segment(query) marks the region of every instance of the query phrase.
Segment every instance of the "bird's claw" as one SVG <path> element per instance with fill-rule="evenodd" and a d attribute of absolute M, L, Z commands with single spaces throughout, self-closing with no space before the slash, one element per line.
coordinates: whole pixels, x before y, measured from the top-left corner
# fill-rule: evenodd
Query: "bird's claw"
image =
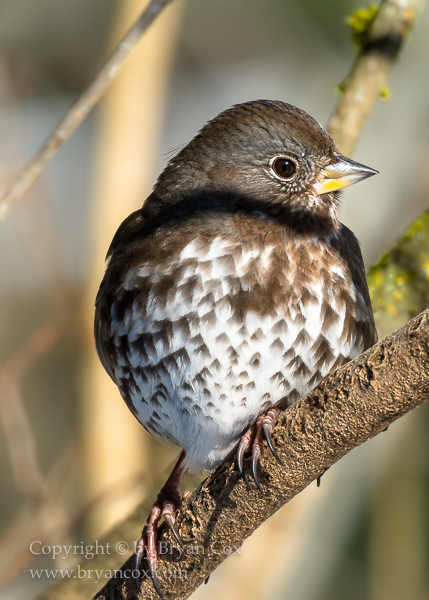
<path fill-rule="evenodd" d="M 161 590 L 156 570 L 158 565 L 156 545 L 157 539 L 157 524 L 162 514 L 162 511 L 157 500 L 153 506 L 147 523 L 144 527 L 140 538 L 136 545 L 136 564 L 135 562 L 136 572 L 135 580 L 138 589 L 140 588 L 139 579 L 140 563 L 145 550 L 146 550 L 146 557 L 154 587 L 162 600 L 166 600 Z"/>
<path fill-rule="evenodd" d="M 240 474 L 247 487 L 250 489 L 250 485 L 245 475 L 243 467 L 243 461 L 245 453 L 250 450 L 251 446 L 254 436 L 254 427 L 247 431 L 246 433 L 241 439 L 237 452 L 237 467 Z"/>
<path fill-rule="evenodd" d="M 273 444 L 271 436 L 271 427 L 269 423 L 264 423 L 263 426 L 263 430 L 265 438 L 265 439 L 270 450 L 275 459 L 279 462 L 279 464 L 283 465 L 283 462 L 278 455 Z"/>
<path fill-rule="evenodd" d="M 242 436 L 237 452 L 237 457 L 236 461 L 238 470 L 241 476 L 248 487 L 250 486 L 244 474 L 243 465 L 244 454 L 251 450 L 252 454 L 252 476 L 259 491 L 263 495 L 263 491 L 258 479 L 257 468 L 259 462 L 264 453 L 263 442 L 265 439 L 272 454 L 279 463 L 283 464 L 274 447 L 271 436 L 275 420 L 279 412 L 278 408 L 272 408 L 266 413 L 259 416 L 257 422 Z"/>
<path fill-rule="evenodd" d="M 143 552 L 143 545 L 139 543 L 142 541 L 142 537 L 137 544 L 135 553 L 136 557 L 135 562 L 134 578 L 136 585 L 137 589 L 140 589 L 139 577 L 140 571 L 140 565 L 141 559 Z M 139 545 L 141 546 L 139 549 Z"/>
<path fill-rule="evenodd" d="M 177 532 L 174 526 L 175 521 L 171 514 L 164 514 L 164 519 L 176 540 L 183 552 L 185 552 L 186 551 L 183 542 Z"/>
<path fill-rule="evenodd" d="M 149 567 L 153 584 L 156 591 L 162 600 L 166 600 L 164 595 L 161 589 L 159 581 L 157 574 L 156 567 L 153 565 L 149 565 Z"/>
<path fill-rule="evenodd" d="M 155 589 L 161 600 L 165 600 L 165 596 L 162 592 L 157 572 L 158 562 L 157 537 L 157 530 L 159 521 L 163 517 L 174 536 L 181 549 L 185 551 L 184 545 L 175 528 L 175 513 L 181 503 L 178 487 L 184 470 L 185 453 L 183 451 L 170 476 L 159 493 L 157 499 L 152 507 L 147 521 L 144 527 L 140 538 L 136 545 L 136 575 L 135 579 L 138 590 L 140 587 L 139 581 L 140 563 L 144 553 L 148 565 L 151 578 Z"/>
<path fill-rule="evenodd" d="M 162 515 L 167 524 L 181 548 L 185 551 L 184 545 L 174 526 L 175 519 L 173 515 L 175 508 L 171 501 L 161 503 L 158 499 L 153 506 L 147 524 L 144 526 L 141 537 L 136 545 L 136 561 L 135 565 L 136 573 L 135 579 L 138 590 L 140 588 L 139 579 L 140 563 L 144 552 L 146 549 L 146 558 L 154 587 L 161 600 L 166 600 L 162 591 L 157 573 L 158 560 L 157 543 L 157 525 Z"/>
<path fill-rule="evenodd" d="M 258 445 L 256 447 L 254 444 L 252 451 L 252 475 L 256 485 L 259 491 L 263 496 L 265 494 L 264 493 L 258 479 L 257 472 L 257 468 L 261 454 L 262 454 L 261 450 Z"/>

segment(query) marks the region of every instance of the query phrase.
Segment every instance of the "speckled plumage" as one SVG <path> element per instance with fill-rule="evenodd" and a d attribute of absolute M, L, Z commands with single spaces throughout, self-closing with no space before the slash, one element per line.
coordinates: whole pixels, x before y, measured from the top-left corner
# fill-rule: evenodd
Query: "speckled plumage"
<path fill-rule="evenodd" d="M 327 374 L 377 341 L 361 253 L 355 235 L 337 220 L 338 189 L 376 172 L 343 158 L 325 129 L 302 110 L 282 102 L 256 101 L 234 107 L 215 118 L 167 165 L 146 203 L 122 223 L 109 249 L 107 269 L 96 302 L 95 333 L 99 356 L 133 414 L 150 433 L 164 441 L 172 441 L 185 450 L 183 467 L 195 471 L 215 468 L 239 441 L 241 436 L 271 407 L 286 408 L 315 386 Z M 278 158 L 292 162 L 295 171 L 286 177 L 276 166 Z"/>
<path fill-rule="evenodd" d="M 165 441 L 170 440 L 186 450 L 191 470 L 212 469 L 220 463 L 259 414 L 273 405 L 285 407 L 300 398 L 331 370 L 363 351 L 373 341 L 366 294 L 352 280 L 347 253 L 347 237 L 357 246 L 351 233 L 344 228 L 330 241 L 307 233 L 298 235 L 260 215 L 241 213 L 230 217 L 234 237 L 195 232 L 182 237 L 184 245 L 180 252 L 168 253 L 169 236 L 161 236 L 165 259 L 160 261 L 155 250 L 152 257 L 130 269 L 114 293 L 109 317 L 109 357 L 105 359 L 124 398 L 137 418 L 151 434 Z"/>

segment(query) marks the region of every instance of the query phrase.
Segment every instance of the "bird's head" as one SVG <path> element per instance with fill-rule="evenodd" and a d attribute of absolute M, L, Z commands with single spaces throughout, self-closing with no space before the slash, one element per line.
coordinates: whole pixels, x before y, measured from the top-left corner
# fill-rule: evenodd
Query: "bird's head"
<path fill-rule="evenodd" d="M 294 106 L 278 101 L 260 100 L 237 105 L 223 112 L 204 126 L 199 133 L 177 156 L 172 159 L 158 180 L 155 192 L 173 202 L 180 197 L 207 205 L 223 206 L 230 210 L 256 210 L 277 216 L 299 214 L 301 218 L 326 219 L 336 221 L 339 190 L 377 173 L 377 171 L 341 156 L 332 138 L 320 124 L 304 111 Z"/>

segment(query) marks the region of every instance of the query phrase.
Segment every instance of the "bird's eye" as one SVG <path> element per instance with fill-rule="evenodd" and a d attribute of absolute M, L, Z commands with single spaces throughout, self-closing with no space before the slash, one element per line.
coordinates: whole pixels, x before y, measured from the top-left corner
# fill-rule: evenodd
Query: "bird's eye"
<path fill-rule="evenodd" d="M 276 158 L 272 164 L 272 168 L 276 175 L 282 178 L 287 179 L 291 178 L 295 174 L 296 170 L 296 163 L 292 160 L 288 158 Z"/>

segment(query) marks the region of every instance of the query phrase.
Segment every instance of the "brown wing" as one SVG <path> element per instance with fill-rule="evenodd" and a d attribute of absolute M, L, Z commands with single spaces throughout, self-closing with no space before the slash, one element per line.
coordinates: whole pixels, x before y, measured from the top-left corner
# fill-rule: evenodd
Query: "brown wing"
<path fill-rule="evenodd" d="M 110 328 L 109 320 L 103 314 L 105 308 L 100 304 L 99 300 L 103 291 L 103 287 L 106 283 L 104 278 L 98 293 L 96 301 L 96 308 L 94 324 L 94 333 L 96 348 L 99 357 L 102 364 L 113 381 L 117 383 L 114 376 L 114 364 L 112 358 L 112 349 L 109 347 L 113 344 L 110 336 L 106 334 L 106 327 Z"/>
<path fill-rule="evenodd" d="M 363 259 L 359 243 L 356 237 L 350 229 L 343 225 L 341 232 L 341 236 L 342 242 L 340 252 L 348 263 L 352 277 L 353 282 L 358 292 L 361 296 L 362 300 L 358 309 L 361 313 L 357 322 L 358 332 L 357 336 L 361 339 L 363 348 L 367 349 L 376 343 L 378 338 L 371 304 Z"/>

